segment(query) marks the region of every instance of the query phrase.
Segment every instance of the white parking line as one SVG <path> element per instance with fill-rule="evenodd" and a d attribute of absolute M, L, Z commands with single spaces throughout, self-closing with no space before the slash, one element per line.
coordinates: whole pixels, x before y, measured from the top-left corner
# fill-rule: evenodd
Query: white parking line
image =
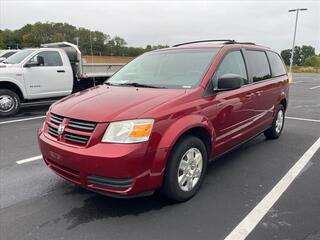
<path fill-rule="evenodd" d="M 275 186 L 256 206 L 236 227 L 224 240 L 241 240 L 246 238 L 255 227 L 267 213 L 285 191 L 300 173 L 316 152 L 320 147 L 320 137 L 303 155 L 285 175 Z"/>
<path fill-rule="evenodd" d="M 25 159 L 17 161 L 16 162 L 17 164 L 21 164 L 33 161 L 42 159 L 42 155 L 37 155 L 39 156 L 36 156 Z"/>
<path fill-rule="evenodd" d="M 320 123 L 320 120 L 314 119 L 301 118 L 295 117 L 288 117 L 288 116 L 284 118 L 288 119 L 297 120 L 304 121 L 315 122 Z"/>
<path fill-rule="evenodd" d="M 312 87 L 309 89 L 311 90 L 315 89 L 320 88 L 320 85 Z"/>
<path fill-rule="evenodd" d="M 45 116 L 40 116 L 27 118 L 14 120 L 0 122 L 0 125 L 5 124 L 19 122 L 32 120 L 37 119 L 45 118 L 47 116 L 43 115 Z"/>

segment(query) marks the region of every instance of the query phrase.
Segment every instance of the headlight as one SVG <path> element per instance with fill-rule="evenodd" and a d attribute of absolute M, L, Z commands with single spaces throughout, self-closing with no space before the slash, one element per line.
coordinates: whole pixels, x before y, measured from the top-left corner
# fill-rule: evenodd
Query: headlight
<path fill-rule="evenodd" d="M 102 142 L 117 143 L 136 143 L 141 142 L 148 141 L 151 134 L 154 122 L 154 120 L 152 119 L 138 119 L 134 120 L 122 121 L 114 122 L 110 123 L 102 139 Z"/>

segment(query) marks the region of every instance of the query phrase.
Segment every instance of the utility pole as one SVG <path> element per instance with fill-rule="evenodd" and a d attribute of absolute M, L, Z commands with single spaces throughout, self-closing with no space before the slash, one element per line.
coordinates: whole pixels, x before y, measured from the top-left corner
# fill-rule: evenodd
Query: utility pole
<path fill-rule="evenodd" d="M 294 49 L 295 47 L 296 34 L 298 21 L 299 11 L 305 11 L 308 9 L 306 8 L 299 8 L 295 9 L 291 9 L 287 11 L 290 12 L 296 12 L 295 25 L 293 39 L 292 49 L 291 54 L 290 63 L 289 72 L 290 76 L 291 76 L 293 60 Z"/>

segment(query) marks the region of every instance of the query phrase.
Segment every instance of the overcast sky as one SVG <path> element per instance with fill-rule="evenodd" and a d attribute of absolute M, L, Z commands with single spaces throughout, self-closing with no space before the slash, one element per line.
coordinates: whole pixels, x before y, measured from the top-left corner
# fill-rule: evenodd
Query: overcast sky
<path fill-rule="evenodd" d="M 66 22 L 76 26 L 102 31 L 112 36 L 117 35 L 125 39 L 129 46 L 141 46 L 163 44 L 171 45 L 176 43 L 194 40 L 225 38 L 241 41 L 249 41 L 268 46 L 277 50 L 291 48 L 295 17 L 295 13 L 288 13 L 288 9 L 305 7 L 309 10 L 299 14 L 299 20 L 296 45 L 311 45 L 316 47 L 316 52 L 320 53 L 320 0 L 308 1 L 287 1 L 283 0 L 273 1 L 252 0 L 248 1 L 140 1 L 84 1 L 78 0 L 52 1 L 48 0 L 38 1 L 31 1 L 0 0 L 0 29 L 17 29 L 28 23 L 43 22 Z"/>

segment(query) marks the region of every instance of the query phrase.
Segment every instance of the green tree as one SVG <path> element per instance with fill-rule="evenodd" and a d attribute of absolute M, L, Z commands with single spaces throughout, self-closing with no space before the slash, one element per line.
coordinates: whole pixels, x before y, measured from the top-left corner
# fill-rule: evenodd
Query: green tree
<path fill-rule="evenodd" d="M 283 58 L 284 62 L 286 65 L 290 65 L 291 51 L 291 49 L 284 49 L 286 50 L 282 50 L 281 53 L 281 57 Z"/>
<path fill-rule="evenodd" d="M 78 28 L 67 23 L 58 23 L 48 22 L 44 23 L 38 22 L 33 24 L 27 24 L 19 29 L 13 30 L 6 29 L 4 30 L 0 30 L 0 48 L 14 48 L 18 47 L 21 48 L 40 47 L 41 44 L 45 43 L 67 41 L 76 44 L 78 38 L 79 47 L 83 54 L 87 55 L 91 55 L 91 42 L 92 44 L 92 51 L 94 55 L 109 55 L 132 56 L 137 56 L 145 52 L 165 47 L 168 47 L 161 45 L 155 46 L 149 45 L 145 48 L 139 47 L 127 47 L 127 42 L 122 38 L 118 36 L 113 37 L 101 31 L 94 31 L 81 27 Z"/>
<path fill-rule="evenodd" d="M 0 30 L 0 49 L 2 49 L 6 48 L 6 44 L 5 44 L 2 32 L 2 30 Z"/>
<path fill-rule="evenodd" d="M 293 65 L 297 66 L 301 66 L 303 62 L 302 58 L 301 47 L 297 46 L 295 46 L 293 56 Z"/>
<path fill-rule="evenodd" d="M 316 67 L 320 67 L 320 56 L 313 55 L 315 56 L 310 56 L 305 59 L 304 64 L 306 66 Z"/>
<path fill-rule="evenodd" d="M 298 46 L 295 46 L 294 50 L 293 59 L 293 65 L 300 66 L 304 64 L 306 58 L 315 55 L 315 48 L 314 48 L 311 46 L 303 45 L 302 47 Z M 282 51 L 281 50 L 281 55 L 286 65 L 290 65 L 291 51 L 291 49 L 286 49 Z"/>
<path fill-rule="evenodd" d="M 125 47 L 127 44 L 125 40 L 118 36 L 116 36 L 108 43 L 111 43 L 112 47 L 112 51 L 114 55 L 121 56 L 126 55 Z"/>
<path fill-rule="evenodd" d="M 315 48 L 311 46 L 309 46 L 303 45 L 301 49 L 301 60 L 303 64 L 307 58 L 315 55 Z"/>

